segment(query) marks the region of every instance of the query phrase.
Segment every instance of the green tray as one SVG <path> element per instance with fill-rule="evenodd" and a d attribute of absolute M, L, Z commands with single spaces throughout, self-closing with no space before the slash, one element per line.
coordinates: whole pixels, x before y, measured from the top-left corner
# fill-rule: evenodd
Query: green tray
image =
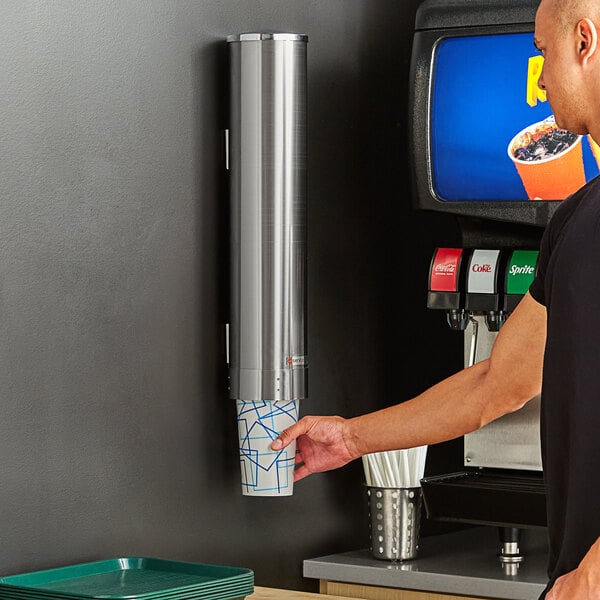
<path fill-rule="evenodd" d="M 207 596 L 202 592 L 198 592 L 180 597 L 184 600 L 244 600 L 245 597 L 253 595 L 254 589 L 244 592 L 245 591 L 230 592 L 225 594 L 213 596 Z M 0 600 L 68 600 L 74 600 L 72 596 L 68 597 L 60 596 L 39 596 L 32 593 L 19 594 L 7 591 L 0 591 Z"/>
<path fill-rule="evenodd" d="M 241 600 L 253 594 L 254 589 L 247 591 L 239 590 L 235 592 L 230 592 L 218 595 L 207 595 L 203 592 L 197 592 L 181 596 L 181 600 Z M 24 593 L 20 594 L 8 591 L 0 591 L 0 600 L 75 600 L 72 596 L 67 597 L 51 595 L 47 596 L 41 596 L 31 593 Z"/>
<path fill-rule="evenodd" d="M 21 593 L 29 593 L 30 598 L 44 599 L 59 598 L 67 600 L 75 598 L 92 599 L 109 599 L 154 600 L 165 598 L 173 600 L 212 598 L 216 600 L 226 600 L 228 591 L 232 600 L 253 590 L 253 573 L 250 569 L 209 564 L 170 561 L 156 558 L 128 557 L 92 562 L 0 578 L 0 600 L 5 592 L 10 594 L 4 598 L 23 597 Z"/>
<path fill-rule="evenodd" d="M 186 591 L 176 595 L 157 595 L 156 598 L 168 600 L 231 600 L 250 595 L 254 592 L 254 586 L 250 584 L 245 586 L 229 586 L 226 588 L 213 591 L 203 589 L 195 591 Z M 5 588 L 0 588 L 0 600 L 76 600 L 80 598 L 86 600 L 83 596 L 64 595 L 57 593 L 49 593 L 38 591 L 32 591 L 36 588 L 25 588 L 19 589 L 7 587 Z"/>

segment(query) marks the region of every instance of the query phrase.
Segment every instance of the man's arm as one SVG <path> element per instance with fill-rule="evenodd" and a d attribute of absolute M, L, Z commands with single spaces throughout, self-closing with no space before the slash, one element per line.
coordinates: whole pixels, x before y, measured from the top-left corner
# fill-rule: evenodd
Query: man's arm
<path fill-rule="evenodd" d="M 546 600 L 600 600 L 600 537 L 592 546 L 578 567 L 578 568 L 568 573 L 557 579 L 551 590 L 546 594 Z"/>
<path fill-rule="evenodd" d="M 297 467 L 295 479 L 300 479 L 311 473 L 333 469 L 367 453 L 432 444 L 455 438 L 475 430 L 501 416 L 520 408 L 541 390 L 543 356 L 546 337 L 546 310 L 527 293 L 499 332 L 489 358 L 451 376 L 412 399 L 397 405 L 351 419 L 336 417 L 305 417 L 289 428 L 283 431 L 273 444 L 274 450 L 285 446 L 297 439 Z"/>

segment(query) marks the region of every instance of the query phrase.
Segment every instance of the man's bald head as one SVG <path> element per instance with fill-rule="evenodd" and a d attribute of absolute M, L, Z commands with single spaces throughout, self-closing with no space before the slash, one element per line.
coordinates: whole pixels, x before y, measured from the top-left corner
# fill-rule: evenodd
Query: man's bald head
<path fill-rule="evenodd" d="M 536 16 L 535 35 L 535 43 L 544 56 L 544 64 L 539 81 L 540 87 L 545 90 L 559 127 L 580 134 L 591 133 L 593 138 L 600 140 L 600 0 L 541 0 Z"/>
<path fill-rule="evenodd" d="M 545 6 L 553 15 L 559 28 L 561 33 L 566 34 L 573 32 L 578 22 L 584 18 L 589 18 L 597 24 L 600 16 L 600 0 L 541 0 Z"/>

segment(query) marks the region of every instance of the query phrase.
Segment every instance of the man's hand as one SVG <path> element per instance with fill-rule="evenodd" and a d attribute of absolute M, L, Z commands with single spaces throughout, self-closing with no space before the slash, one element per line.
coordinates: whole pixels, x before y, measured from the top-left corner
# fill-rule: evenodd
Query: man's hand
<path fill-rule="evenodd" d="M 600 599 L 600 588 L 592 589 L 589 584 L 585 577 L 582 578 L 578 568 L 557 579 L 553 586 L 546 596 L 546 600 L 596 600 Z"/>
<path fill-rule="evenodd" d="M 347 426 L 348 421 L 340 417 L 323 417 L 307 416 L 282 432 L 273 442 L 271 446 L 273 450 L 279 450 L 289 445 L 292 441 L 296 439 L 296 468 L 293 481 L 297 481 L 313 473 L 322 472 L 340 467 L 361 456 L 353 444 Z"/>
<path fill-rule="evenodd" d="M 576 569 L 558 578 L 551 589 L 546 596 L 546 600 L 600 600 L 600 538 L 594 544 Z"/>

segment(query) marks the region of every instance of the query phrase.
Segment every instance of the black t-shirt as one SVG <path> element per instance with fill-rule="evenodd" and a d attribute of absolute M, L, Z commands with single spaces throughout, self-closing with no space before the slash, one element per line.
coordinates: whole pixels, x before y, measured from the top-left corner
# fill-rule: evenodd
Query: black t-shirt
<path fill-rule="evenodd" d="M 543 370 L 541 421 L 541 448 L 547 496 L 549 548 L 549 589 L 556 578 L 576 568 L 590 547 L 600 535 L 600 178 L 595 178 L 561 204 L 543 234 L 536 276 L 529 290 L 533 298 L 547 308 L 547 337 Z"/>

